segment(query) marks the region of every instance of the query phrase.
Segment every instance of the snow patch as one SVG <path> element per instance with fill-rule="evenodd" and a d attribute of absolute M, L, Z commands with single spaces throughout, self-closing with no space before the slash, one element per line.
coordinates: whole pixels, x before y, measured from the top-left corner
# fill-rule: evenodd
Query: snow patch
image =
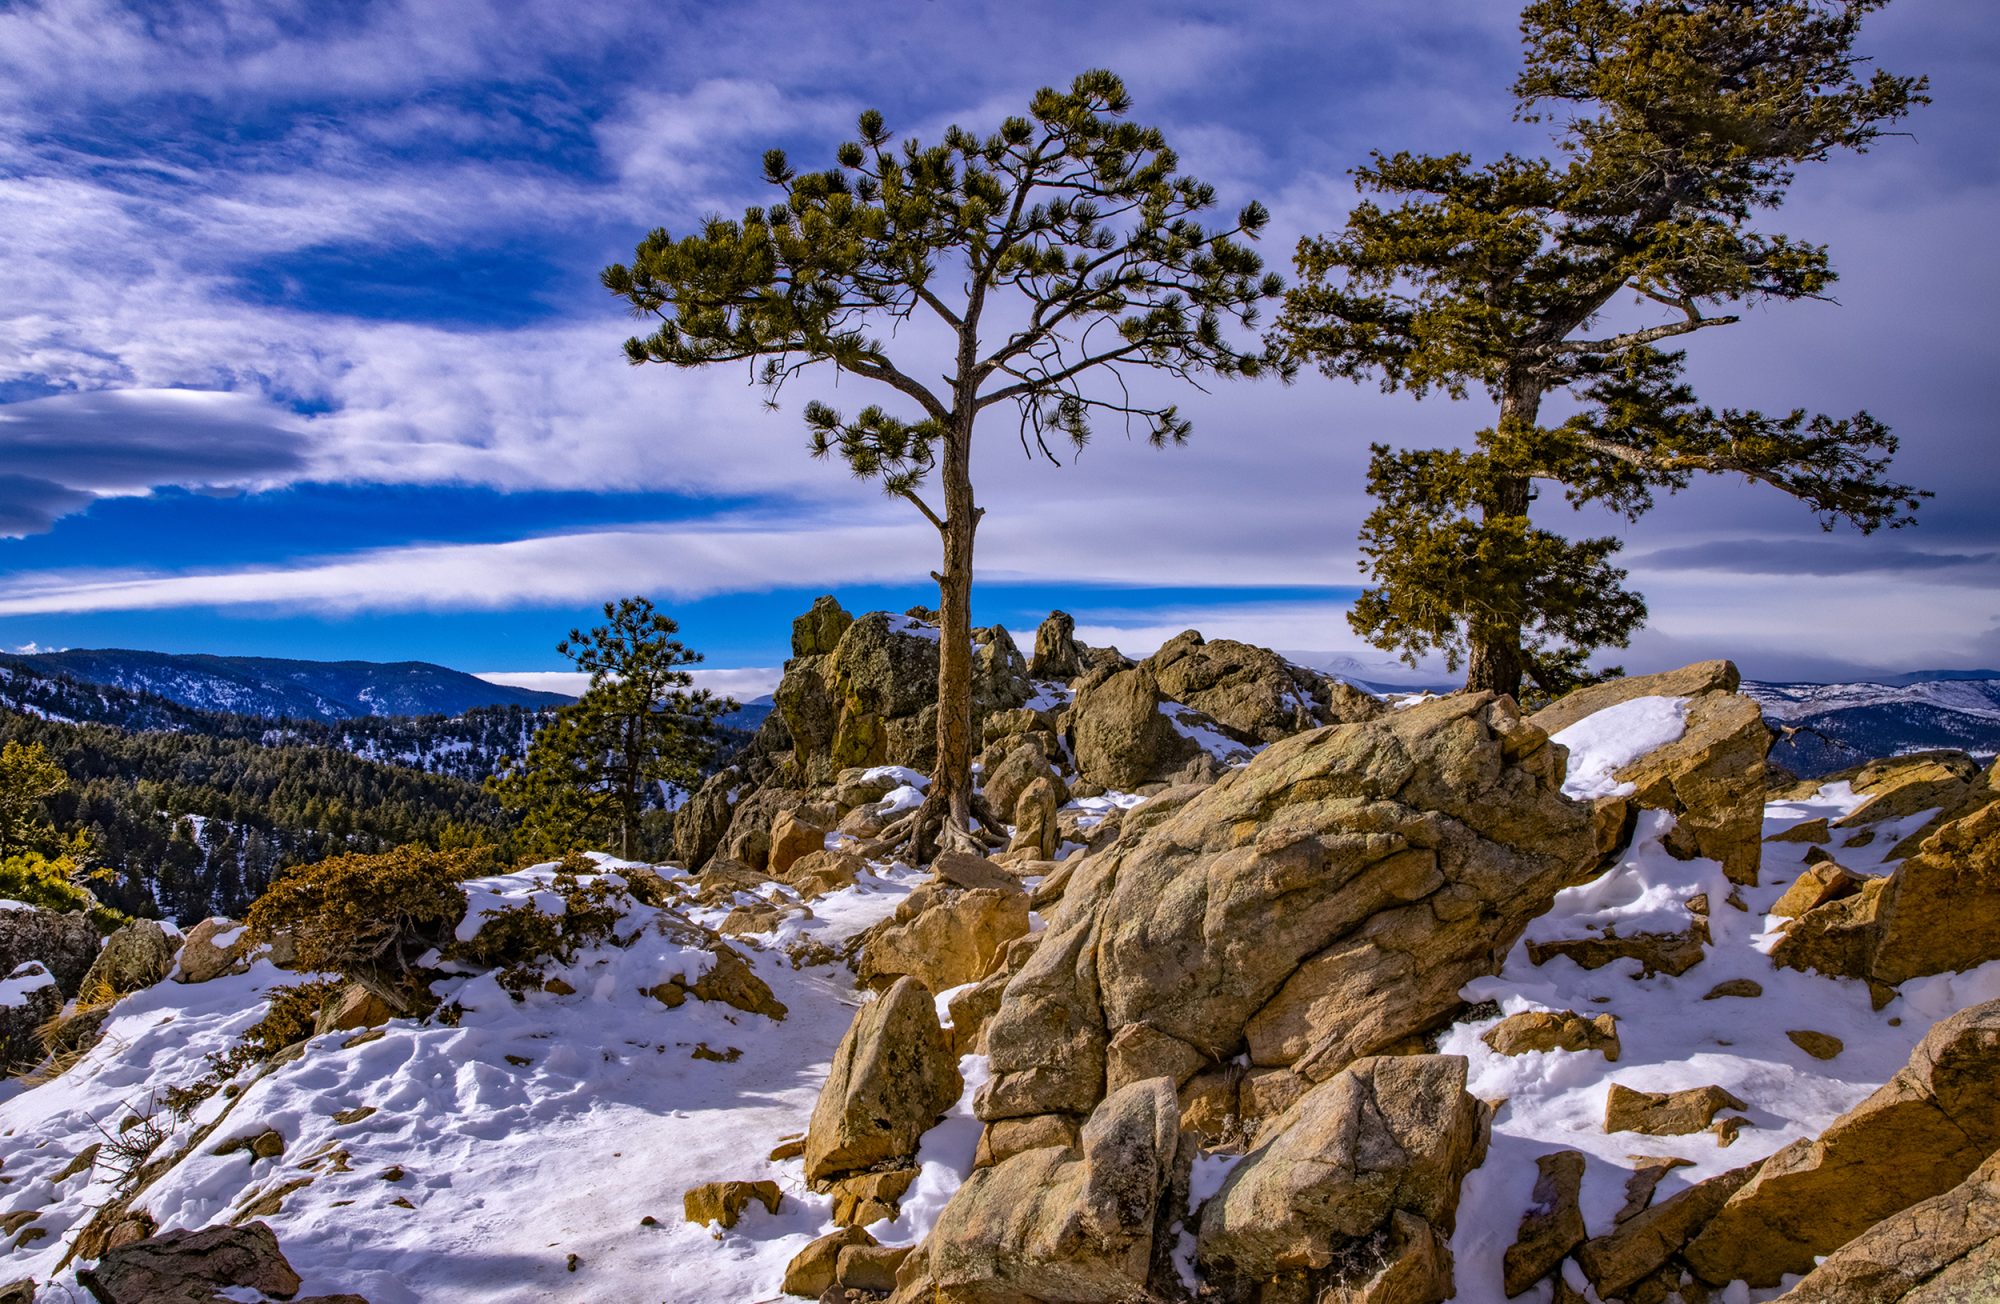
<path fill-rule="evenodd" d="M 1626 765 L 1684 736 L 1689 698 L 1649 696 L 1624 701 L 1596 712 L 1551 736 L 1553 741 L 1569 749 L 1569 766 L 1562 792 L 1578 800 L 1630 795 L 1634 785 L 1618 783 L 1612 776 Z"/>

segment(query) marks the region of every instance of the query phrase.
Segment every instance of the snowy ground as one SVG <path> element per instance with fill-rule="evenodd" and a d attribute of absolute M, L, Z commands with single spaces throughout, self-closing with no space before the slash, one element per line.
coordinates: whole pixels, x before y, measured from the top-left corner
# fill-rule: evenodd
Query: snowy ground
<path fill-rule="evenodd" d="M 219 1222 L 256 1195 L 311 1176 L 268 1220 L 310 1293 L 356 1291 L 378 1304 L 454 1301 L 746 1301 L 776 1298 L 785 1263 L 813 1237 L 830 1229 L 828 1199 L 806 1190 L 799 1162 L 766 1159 L 781 1137 L 802 1132 L 836 1045 L 861 1000 L 844 965 L 793 968 L 775 944 L 805 936 L 832 943 L 889 914 L 920 876 L 893 869 L 813 903 L 813 919 L 789 921 L 771 949 L 736 941 L 790 1012 L 782 1023 L 693 999 L 672 1010 L 640 991 L 679 972 L 692 979 L 710 960 L 651 930 L 629 949 L 597 948 L 556 974 L 578 989 L 572 997 L 533 992 L 516 1004 L 487 976 L 461 981 L 451 993 L 468 1011 L 457 1028 L 395 1021 L 381 1038 L 344 1048 L 352 1034 L 330 1034 L 232 1100 L 212 1098 L 196 1121 L 229 1111 L 214 1135 L 139 1200 L 168 1229 Z M 193 986 L 167 982 L 125 1000 L 97 1051 L 61 1077 L 0 1104 L 0 1214 L 31 1209 L 44 1235 L 0 1260 L 0 1278 L 49 1278 L 72 1235 L 112 1190 L 104 1166 L 56 1177 L 155 1093 L 199 1074 L 202 1054 L 226 1049 L 262 1013 L 261 991 L 299 978 L 260 962 L 250 973 Z M 977 1125 L 961 1115 L 926 1136 L 921 1178 L 898 1225 L 875 1229 L 887 1243 L 916 1238 L 970 1166 Z M 681 1193 L 705 1181 L 776 1179 L 785 1199 L 774 1217 L 755 1204 L 728 1233 L 686 1223 Z M 480 908 L 530 898 L 544 876 L 531 871 L 474 884 Z M 208 1154 L 223 1142 L 270 1129 L 286 1138 L 285 1154 L 270 1161 Z M 696 1046 L 742 1055 L 730 1064 L 692 1058 Z M 968 1095 L 956 1114 L 965 1115 L 982 1066 L 967 1060 Z M 344 1125 L 333 1114 L 362 1107 L 379 1111 Z M 644 924 L 655 912 L 636 906 L 627 924 Z"/>
<path fill-rule="evenodd" d="M 1910 981 L 1885 1009 L 1873 1011 L 1865 983 L 1776 968 L 1766 955 L 1780 920 L 1766 912 L 1803 870 L 1808 844 L 1765 842 L 1759 886 L 1741 889 L 1745 912 L 1724 904 L 1731 887 L 1715 861 L 1675 861 L 1660 845 L 1672 816 L 1648 812 L 1625 859 L 1591 883 L 1563 892 L 1510 954 L 1500 975 L 1467 985 L 1466 999 L 1497 1001 L 1504 1014 L 1540 1010 L 1616 1015 L 1622 1049 L 1615 1064 L 1596 1051 L 1499 1055 L 1479 1039 L 1498 1019 L 1456 1026 L 1438 1049 L 1469 1058 L 1472 1094 L 1499 1104 L 1488 1159 L 1465 1182 L 1452 1248 L 1462 1304 L 1499 1301 L 1503 1251 L 1515 1240 L 1520 1215 L 1532 1202 L 1537 1156 L 1561 1149 L 1579 1149 L 1588 1160 L 1580 1199 L 1591 1236 L 1610 1232 L 1636 1158 L 1669 1155 L 1692 1161 L 1662 1179 L 1653 1201 L 1816 1134 L 1892 1076 L 1933 1023 L 1971 1004 L 2000 997 L 2000 961 L 1967 973 Z M 1683 975 L 1640 978 L 1637 959 L 1586 971 L 1564 956 L 1535 967 L 1528 959 L 1527 941 L 1587 937 L 1598 927 L 1616 924 L 1618 932 L 1680 931 L 1693 919 L 1683 903 L 1697 893 L 1709 894 L 1711 939 L 1706 958 Z M 1613 1082 L 1654 1093 L 1718 1084 L 1749 1104 L 1747 1125 L 1728 1148 L 1707 1132 L 1673 1138 L 1603 1130 L 1605 1100 Z M 1613 791 L 1608 775 L 1630 758 L 1679 736 L 1677 700 L 1653 697 L 1601 712 L 1574 726 L 1570 786 L 1596 793 Z M 1766 809 L 1766 836 L 1813 818 L 1844 816 L 1862 801 L 1843 783 L 1825 786 L 1809 800 L 1771 803 Z M 1832 847 L 1841 864 L 1861 874 L 1887 872 L 1880 856 L 1930 817 L 1924 812 L 1879 828 L 1870 848 Z M 1846 1045 L 1831 1061 L 1817 1061 L 1785 1036 L 1794 1029 L 1831 1034 Z M 1703 999 L 1717 984 L 1740 977 L 1762 984 L 1759 997 Z M 1784 1287 L 1754 1292 L 1738 1282 L 1719 1297 L 1733 1304 L 1776 1298 Z M 1554 1289 L 1544 1282 L 1518 1299 L 1546 1304 Z M 1572 1261 L 1571 1284 L 1586 1288 Z"/>

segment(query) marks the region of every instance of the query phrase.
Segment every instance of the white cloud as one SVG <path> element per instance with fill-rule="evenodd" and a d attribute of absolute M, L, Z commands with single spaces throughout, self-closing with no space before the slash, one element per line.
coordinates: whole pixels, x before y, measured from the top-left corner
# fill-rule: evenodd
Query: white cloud
<path fill-rule="evenodd" d="M 695 687 L 744 702 L 773 692 L 782 675 L 782 667 L 744 667 L 722 668 L 700 667 L 688 670 Z M 500 685 L 578 696 L 589 687 L 590 675 L 574 671 L 489 671 L 477 673 L 476 677 Z"/>

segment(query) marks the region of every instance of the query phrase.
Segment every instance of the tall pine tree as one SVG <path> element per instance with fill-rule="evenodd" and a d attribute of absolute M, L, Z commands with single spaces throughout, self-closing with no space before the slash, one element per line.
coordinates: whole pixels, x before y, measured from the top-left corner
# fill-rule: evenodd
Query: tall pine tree
<path fill-rule="evenodd" d="M 1721 410 L 1700 404 L 1669 341 L 1736 322 L 1735 304 L 1823 298 L 1835 278 L 1825 247 L 1757 229 L 1756 218 L 1781 205 L 1798 166 L 1866 148 L 1924 98 L 1924 80 L 1868 70 L 1853 45 L 1863 18 L 1888 0 L 1540 0 L 1523 9 L 1525 67 L 1514 87 L 1520 119 L 1550 127 L 1554 152 L 1475 165 L 1468 155 L 1378 154 L 1355 174 L 1365 195 L 1338 234 L 1303 240 L 1275 341 L 1333 377 L 1377 379 L 1385 389 L 1463 398 L 1480 389 L 1497 405 L 1496 422 L 1463 449 L 1374 451 L 1369 484 L 1378 504 L 1363 528 L 1363 566 L 1372 580 L 1350 618 L 1364 637 L 1411 660 L 1428 651 L 1467 665 L 1467 687 L 1516 694 L 1525 676 L 1552 694 L 1574 683 L 1593 650 L 1624 644 L 1646 616 L 1643 600 L 1624 589 L 1613 537 L 1571 542 L 1530 519 L 1537 480 L 1559 487 L 1573 507 L 1598 502 L 1633 519 L 1700 473 L 1737 473 L 1802 501 L 1828 527 L 1845 520 L 1865 531 L 1907 524 L 1921 494 L 1884 477 L 1897 440 L 1873 417 Z M 1573 399 L 1576 415 L 1545 425 L 1545 400 Z M 1639 309 L 1606 318 L 1621 300 Z"/>
<path fill-rule="evenodd" d="M 967 846 L 972 756 L 970 603 L 978 507 L 970 473 L 975 425 L 988 408 L 1014 409 L 1024 451 L 1056 460 L 1050 444 L 1082 446 L 1101 417 L 1143 429 L 1154 446 L 1184 442 L 1190 427 L 1175 405 L 1127 387 L 1128 372 L 1153 370 L 1180 379 L 1257 374 L 1264 360 L 1228 341 L 1225 323 L 1254 324 L 1257 305 L 1281 289 L 1242 240 L 1257 235 L 1268 215 L 1252 203 L 1226 228 L 1202 225 L 1214 188 L 1183 174 L 1161 131 L 1126 121 L 1131 99 L 1116 75 L 1095 70 L 1035 95 L 1027 111 L 984 136 L 952 126 L 937 144 L 895 143 L 879 111 L 860 115 L 859 139 L 839 146 L 835 169 L 797 173 L 779 150 L 765 155 L 765 177 L 782 198 L 677 240 L 657 229 L 638 246 L 633 263 L 605 270 L 604 285 L 661 326 L 627 345 L 629 359 L 685 367 L 757 359 L 768 390 L 817 363 L 882 385 L 895 408 L 870 405 L 850 415 L 813 401 L 804 413 L 813 454 L 843 458 L 853 473 L 910 502 L 941 536 L 937 773 L 910 831 L 919 856 L 941 836 Z M 943 340 L 935 351 L 893 333 L 920 318 Z M 942 384 L 924 378 L 941 355 Z M 935 475 L 937 498 L 921 492 Z"/>

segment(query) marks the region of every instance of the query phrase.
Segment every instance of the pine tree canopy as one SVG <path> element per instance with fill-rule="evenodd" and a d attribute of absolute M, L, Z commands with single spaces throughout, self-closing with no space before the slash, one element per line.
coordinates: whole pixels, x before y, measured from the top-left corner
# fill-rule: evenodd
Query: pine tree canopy
<path fill-rule="evenodd" d="M 1537 0 L 1522 11 L 1525 67 L 1514 87 L 1520 120 L 1549 128 L 1552 153 L 1476 164 L 1466 155 L 1377 154 L 1355 174 L 1364 197 L 1339 233 L 1304 240 L 1272 343 L 1334 377 L 1375 379 L 1387 390 L 1463 398 L 1478 388 L 1499 404 L 1498 421 L 1466 451 L 1376 452 L 1370 480 L 1380 505 L 1364 526 L 1364 566 L 1374 582 L 1352 616 L 1358 631 L 1407 657 L 1442 650 L 1453 667 L 1470 655 L 1473 685 L 1514 692 L 1523 673 L 1558 692 L 1597 647 L 1623 646 L 1646 612 L 1611 564 L 1615 538 L 1574 544 L 1529 522 L 1532 481 L 1554 482 L 1574 507 L 1596 502 L 1633 519 L 1701 473 L 1737 473 L 1802 501 L 1828 528 L 1845 521 L 1865 531 L 1908 524 L 1922 494 L 1885 478 L 1897 439 L 1867 411 L 1844 417 L 1719 409 L 1700 403 L 1668 341 L 1735 322 L 1737 304 L 1826 298 L 1835 277 L 1826 248 L 1754 224 L 1781 203 L 1799 165 L 1867 148 L 1925 98 L 1925 81 L 1869 69 L 1852 47 L 1862 20 L 1886 0 Z M 1553 426 L 1539 422 L 1543 398 L 1572 399 L 1576 414 Z"/>

